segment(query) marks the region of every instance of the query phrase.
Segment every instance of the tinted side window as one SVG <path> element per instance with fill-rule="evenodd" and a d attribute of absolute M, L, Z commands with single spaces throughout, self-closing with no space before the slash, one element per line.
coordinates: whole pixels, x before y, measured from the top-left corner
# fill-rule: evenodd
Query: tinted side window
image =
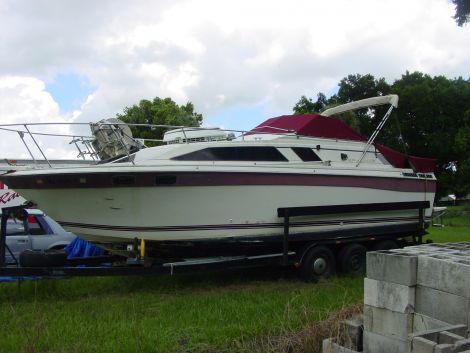
<path fill-rule="evenodd" d="M 135 177 L 131 175 L 117 175 L 112 177 L 112 181 L 114 185 L 131 185 L 135 184 Z"/>
<path fill-rule="evenodd" d="M 193 152 L 173 158 L 175 160 L 208 161 L 288 161 L 275 147 L 259 147 L 221 147 L 209 148 Z"/>
<path fill-rule="evenodd" d="M 298 147 L 291 148 L 298 156 L 301 160 L 305 162 L 312 161 L 321 161 L 321 160 L 318 156 L 312 149 L 308 148 Z"/>

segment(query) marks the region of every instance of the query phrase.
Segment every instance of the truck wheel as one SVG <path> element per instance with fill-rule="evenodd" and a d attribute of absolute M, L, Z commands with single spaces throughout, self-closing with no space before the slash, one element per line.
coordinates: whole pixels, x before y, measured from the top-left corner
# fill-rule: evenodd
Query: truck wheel
<path fill-rule="evenodd" d="M 339 267 L 341 272 L 345 274 L 352 275 L 361 275 L 365 274 L 366 268 L 366 253 L 367 249 L 363 245 L 359 244 L 350 244 L 343 247 L 340 251 L 338 255 Z"/>
<path fill-rule="evenodd" d="M 336 273 L 336 269 L 335 262 L 335 258 L 333 252 L 328 248 L 324 246 L 320 246 L 312 248 L 308 251 L 304 258 L 302 262 L 301 269 L 302 277 L 307 281 L 317 282 L 319 280 L 323 278 L 328 278 Z"/>
<path fill-rule="evenodd" d="M 389 240 L 385 240 L 381 241 L 374 246 L 373 249 L 374 251 L 385 250 L 395 249 L 399 247 L 399 246 L 395 241 L 388 239 Z"/>

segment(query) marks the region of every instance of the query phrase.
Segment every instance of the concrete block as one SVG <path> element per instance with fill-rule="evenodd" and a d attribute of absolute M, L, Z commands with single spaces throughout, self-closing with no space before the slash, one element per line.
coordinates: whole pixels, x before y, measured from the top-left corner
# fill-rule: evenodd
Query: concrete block
<path fill-rule="evenodd" d="M 434 348 L 434 353 L 455 353 L 455 349 L 454 351 L 455 346 L 452 344 L 437 344 Z"/>
<path fill-rule="evenodd" d="M 448 343 L 449 344 L 453 344 L 458 341 L 461 340 L 465 339 L 465 337 L 463 337 L 454 333 L 446 331 L 443 331 L 438 333 L 438 343 L 440 344 L 444 344 Z"/>
<path fill-rule="evenodd" d="M 363 322 L 363 315 L 359 315 L 340 322 L 339 330 L 338 343 L 342 346 L 352 350 L 358 351 L 362 351 Z"/>
<path fill-rule="evenodd" d="M 408 352 L 408 344 L 406 340 L 402 340 L 385 336 L 375 333 L 367 331 L 364 331 L 363 344 L 363 353 L 384 353 L 388 352 L 399 353 L 403 353 Z"/>
<path fill-rule="evenodd" d="M 455 352 L 459 352 L 470 349 L 470 339 L 463 339 L 465 340 L 460 340 L 455 343 L 454 346 L 455 348 Z"/>
<path fill-rule="evenodd" d="M 419 332 L 437 329 L 443 329 L 446 327 L 451 325 L 450 323 L 438 320 L 434 318 L 419 313 L 415 313 L 414 315 L 413 322 L 413 332 Z"/>
<path fill-rule="evenodd" d="M 432 353 L 434 352 L 434 348 L 437 344 L 437 343 L 433 341 L 423 337 L 413 337 L 413 338 L 411 342 L 411 348 L 410 352 L 415 353 Z"/>
<path fill-rule="evenodd" d="M 465 337 L 466 334 L 467 336 L 467 326 L 465 325 L 450 325 L 445 327 L 418 332 L 413 332 L 410 336 L 411 338 L 420 336 L 433 340 L 437 341 L 439 333 L 445 331 L 453 333 L 460 336 Z"/>
<path fill-rule="evenodd" d="M 467 326 L 469 329 L 470 332 L 470 299 L 468 302 L 467 315 L 468 313 L 467 318 Z"/>
<path fill-rule="evenodd" d="M 462 342 L 462 347 L 465 347 L 466 342 L 460 339 L 463 335 L 467 334 L 467 327 L 464 325 L 454 325 L 443 328 L 419 332 L 410 334 L 408 339 L 410 352 L 415 352 L 412 348 L 412 343 L 414 339 L 419 337 L 421 339 L 417 340 L 420 349 L 424 349 L 424 347 L 428 347 L 425 340 L 430 341 L 435 343 L 434 349 L 434 353 L 454 353 L 459 352 L 464 348 L 457 350 L 457 342 Z"/>
<path fill-rule="evenodd" d="M 368 278 L 364 278 L 364 304 L 367 305 L 391 310 L 396 312 L 405 313 L 411 313 L 414 311 L 415 299 L 415 287 L 412 287 L 399 284 L 375 280 Z"/>
<path fill-rule="evenodd" d="M 364 330 L 390 337 L 399 339 L 406 340 L 409 334 L 413 332 L 413 314 L 407 314 L 391 311 L 387 309 L 378 308 L 366 305 L 364 307 Z"/>
<path fill-rule="evenodd" d="M 463 261 L 455 262 L 438 255 L 434 255 L 432 256 L 419 256 L 417 270 L 417 281 L 419 285 L 436 289 L 464 297 L 470 298 L 470 264 L 467 264 Z"/>
<path fill-rule="evenodd" d="M 416 285 L 418 256 L 412 254 L 396 253 L 384 249 L 384 251 L 368 252 L 366 257 L 367 273 L 367 278 L 409 286 L 413 286 Z"/>
<path fill-rule="evenodd" d="M 417 286 L 416 290 L 415 309 L 416 312 L 431 317 L 435 319 L 453 324 L 463 324 L 467 325 L 469 304 L 469 299 L 463 297 L 427 287 Z"/>
<path fill-rule="evenodd" d="M 445 330 L 446 331 L 459 335 L 465 337 L 467 334 L 468 336 L 468 327 L 465 325 L 451 325 L 453 326 L 446 327 Z"/>
<path fill-rule="evenodd" d="M 436 353 L 453 353 L 460 352 L 470 347 L 470 339 L 466 339 L 460 335 L 454 332 L 434 330 L 428 331 L 411 334 L 409 338 L 410 344 L 410 352 L 417 353 L 431 352 Z M 458 326 L 448 327 L 451 331 L 455 331 L 462 333 L 466 327 Z"/>
<path fill-rule="evenodd" d="M 322 353 L 358 353 L 358 351 L 353 350 L 340 345 L 336 343 L 334 339 L 330 338 L 331 339 L 326 339 L 322 341 Z"/>

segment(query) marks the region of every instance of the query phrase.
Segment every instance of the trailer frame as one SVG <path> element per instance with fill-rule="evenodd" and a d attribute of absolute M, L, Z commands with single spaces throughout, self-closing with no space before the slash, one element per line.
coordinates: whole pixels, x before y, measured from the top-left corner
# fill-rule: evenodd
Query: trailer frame
<path fill-rule="evenodd" d="M 389 239 L 398 239 L 404 236 L 399 234 L 382 235 L 378 237 L 354 236 L 343 239 L 323 240 L 317 236 L 311 236 L 310 245 L 300 252 L 288 250 L 291 241 L 290 226 L 291 217 L 313 215 L 318 215 L 361 212 L 374 212 L 398 210 L 418 210 L 418 224 L 410 244 L 422 244 L 422 237 L 425 233 L 425 209 L 430 207 L 430 201 L 419 201 L 415 202 L 373 203 L 365 204 L 294 207 L 282 207 L 277 209 L 278 218 L 283 218 L 282 248 L 276 253 L 251 256 L 225 256 L 205 258 L 194 258 L 178 261 L 147 264 L 136 251 L 136 258 L 129 261 L 124 265 L 116 266 L 96 266 L 96 262 L 110 260 L 113 256 L 97 258 L 76 258 L 69 261 L 70 266 L 47 267 L 20 267 L 19 263 L 14 266 L 5 266 L 5 251 L 9 250 L 6 244 L 6 225 L 9 214 L 25 208 L 25 206 L 3 208 L 0 233 L 0 276 L 14 276 L 19 278 L 25 276 L 58 277 L 81 276 L 117 276 L 173 274 L 209 270 L 255 267 L 273 265 L 284 268 L 293 267 L 301 267 L 305 254 L 314 247 L 322 245 L 336 246 L 345 244 L 382 241 Z M 92 266 L 76 266 L 90 263 Z"/>

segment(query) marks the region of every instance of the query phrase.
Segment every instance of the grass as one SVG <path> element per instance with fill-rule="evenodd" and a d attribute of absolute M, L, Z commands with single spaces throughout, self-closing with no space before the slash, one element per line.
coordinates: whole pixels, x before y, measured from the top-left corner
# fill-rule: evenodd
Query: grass
<path fill-rule="evenodd" d="M 277 278 L 258 272 L 237 272 L 171 277 L 125 277 L 81 278 L 24 282 L 19 287 L 14 283 L 0 283 L 0 329 L 2 333 L 0 352 L 224 352 L 248 352 L 257 347 L 262 351 L 287 344 L 279 337 L 289 337 L 299 345 L 302 341 L 295 333 L 307 329 L 328 318 L 331 314 L 362 301 L 362 278 L 337 278 L 317 284 L 304 283 L 295 278 Z"/>
<path fill-rule="evenodd" d="M 117 277 L 73 278 L 58 280 L 27 281 L 19 283 L 0 283 L 0 352 L 65 352 L 184 352 L 188 353 L 239 352 L 319 352 L 321 339 L 336 334 L 339 320 L 361 310 L 363 295 L 363 278 L 339 277 L 316 284 L 302 282 L 290 274 L 281 277 L 278 270 L 263 269 L 188 275 L 149 277 Z M 428 238 L 436 242 L 470 241 L 470 208 L 460 207 L 451 209 L 443 219 L 444 227 L 431 227 Z"/>
<path fill-rule="evenodd" d="M 470 204 L 457 206 L 452 206 L 448 208 L 448 212 L 443 216 L 441 220 L 435 220 L 435 222 L 442 222 L 443 227 L 432 227 L 428 230 L 430 234 L 426 237 L 436 242 L 440 243 L 447 242 L 453 242 L 470 241 Z"/>

